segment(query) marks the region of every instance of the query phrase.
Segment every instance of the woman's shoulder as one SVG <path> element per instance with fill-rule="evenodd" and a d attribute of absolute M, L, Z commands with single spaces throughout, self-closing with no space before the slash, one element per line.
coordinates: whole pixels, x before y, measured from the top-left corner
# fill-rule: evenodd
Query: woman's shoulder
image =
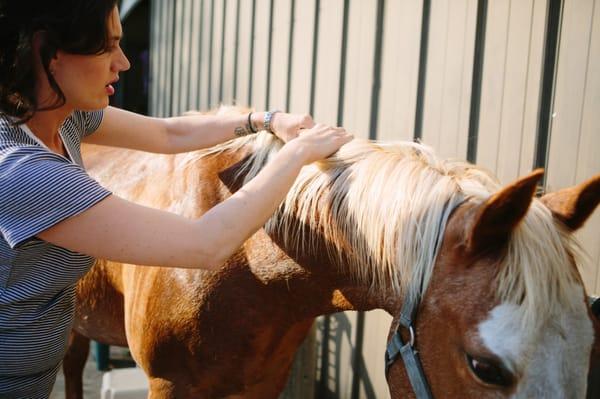
<path fill-rule="evenodd" d="M 19 127 L 14 124 L 12 118 L 0 112 L 0 149 L 4 149 L 10 147 L 15 147 L 20 145 L 24 145 L 26 140 L 26 133 L 22 131 Z"/>

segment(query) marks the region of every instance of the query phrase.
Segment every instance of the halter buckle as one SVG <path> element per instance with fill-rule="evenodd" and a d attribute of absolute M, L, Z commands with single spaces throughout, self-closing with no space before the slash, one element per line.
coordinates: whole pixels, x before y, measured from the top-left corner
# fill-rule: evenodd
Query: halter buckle
<path fill-rule="evenodd" d="M 409 344 L 411 348 L 414 348 L 415 340 L 415 334 L 414 329 L 412 324 L 407 327 L 410 335 Z"/>

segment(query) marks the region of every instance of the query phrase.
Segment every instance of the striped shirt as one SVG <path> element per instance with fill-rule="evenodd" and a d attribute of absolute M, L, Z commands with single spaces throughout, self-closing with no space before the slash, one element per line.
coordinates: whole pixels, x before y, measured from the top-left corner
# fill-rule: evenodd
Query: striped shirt
<path fill-rule="evenodd" d="M 66 348 L 67 341 L 73 318 L 76 282 L 87 272 L 94 262 L 92 257 L 65 249 L 36 238 L 37 234 L 61 221 L 84 211 L 108 196 L 109 192 L 88 176 L 83 167 L 80 151 L 81 138 L 96 131 L 102 119 L 103 111 L 88 112 L 76 111 L 61 125 L 60 132 L 68 157 L 53 153 L 24 125 L 13 127 L 9 118 L 0 114 L 0 398 L 48 398 Z"/>

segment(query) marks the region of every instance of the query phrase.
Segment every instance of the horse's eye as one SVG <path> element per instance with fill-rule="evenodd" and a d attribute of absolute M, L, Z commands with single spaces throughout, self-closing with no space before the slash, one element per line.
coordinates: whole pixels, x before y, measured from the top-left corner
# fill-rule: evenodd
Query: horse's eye
<path fill-rule="evenodd" d="M 467 361 L 471 369 L 477 378 L 482 382 L 486 384 L 504 387 L 509 387 L 513 382 L 513 377 L 510 372 L 493 360 L 473 357 L 467 354 Z"/>

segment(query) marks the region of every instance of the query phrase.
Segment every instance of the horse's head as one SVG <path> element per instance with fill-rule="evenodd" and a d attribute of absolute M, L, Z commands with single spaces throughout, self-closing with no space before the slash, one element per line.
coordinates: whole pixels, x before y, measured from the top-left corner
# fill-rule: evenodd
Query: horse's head
<path fill-rule="evenodd" d="M 475 397 L 558 398 L 584 398 L 594 334 L 594 328 L 588 308 L 582 282 L 577 270 L 578 250 L 571 236 L 586 220 L 600 200 L 600 176 L 579 186 L 546 195 L 539 200 L 533 198 L 540 171 L 536 171 L 483 200 L 467 200 L 455 209 L 447 222 L 431 278 L 416 313 L 416 350 L 433 396 L 453 398 Z M 415 394 L 400 356 L 389 368 L 387 376 L 392 397 L 406 397 Z M 408 329 L 400 328 L 404 340 L 409 342 Z M 397 316 L 390 334 L 396 332 Z M 594 320 L 596 331 L 600 332 L 598 322 Z M 402 309 L 398 306 L 395 315 Z"/>

